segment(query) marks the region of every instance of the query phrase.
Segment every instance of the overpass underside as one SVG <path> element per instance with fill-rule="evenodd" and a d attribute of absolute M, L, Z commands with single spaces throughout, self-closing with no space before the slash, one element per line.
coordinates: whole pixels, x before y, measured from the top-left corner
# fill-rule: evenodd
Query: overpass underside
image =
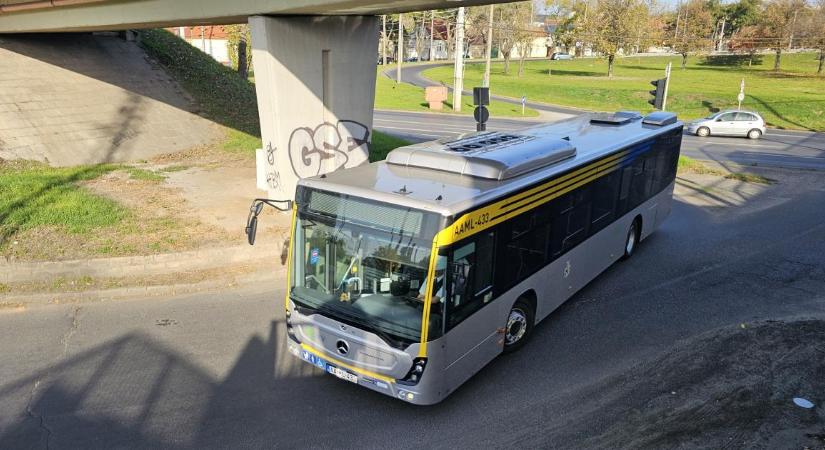
<path fill-rule="evenodd" d="M 466 6 L 492 2 L 488 0 L 471 0 L 458 3 L 445 0 L 230 0 L 0 0 L 0 33 L 17 33 L 114 30 L 184 25 L 237 23 L 249 21 L 252 33 L 252 52 L 263 145 L 258 154 L 258 187 L 267 190 L 270 197 L 280 199 L 293 198 L 297 180 L 364 163 L 368 158 L 368 145 L 372 138 L 372 124 L 379 36 L 378 14 Z"/>
<path fill-rule="evenodd" d="M 116 30 L 131 28 L 148 28 L 189 25 L 243 23 L 248 17 L 259 15 L 282 16 L 324 16 L 375 15 L 476 5 L 496 2 L 489 0 L 469 0 L 460 2 L 445 0 L 216 0 L 0 0 L 0 33 L 58 32 Z"/>

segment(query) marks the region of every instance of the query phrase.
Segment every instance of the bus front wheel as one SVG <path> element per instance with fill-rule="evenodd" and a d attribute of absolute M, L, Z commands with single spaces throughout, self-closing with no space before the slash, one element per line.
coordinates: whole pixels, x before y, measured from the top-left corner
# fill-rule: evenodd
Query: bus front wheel
<path fill-rule="evenodd" d="M 528 340 L 532 332 L 535 314 L 532 306 L 527 300 L 522 298 L 515 303 L 510 312 L 507 321 L 504 338 L 504 352 L 508 353 L 513 352 L 521 348 Z"/>

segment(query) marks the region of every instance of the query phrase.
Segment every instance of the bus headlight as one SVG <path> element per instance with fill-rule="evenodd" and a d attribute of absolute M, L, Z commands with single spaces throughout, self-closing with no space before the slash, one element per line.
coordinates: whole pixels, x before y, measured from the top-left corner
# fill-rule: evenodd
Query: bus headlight
<path fill-rule="evenodd" d="M 408 385 L 416 385 L 420 380 L 426 367 L 427 358 L 416 358 L 413 360 L 413 364 L 407 375 L 402 379 L 397 381 L 398 383 Z"/>

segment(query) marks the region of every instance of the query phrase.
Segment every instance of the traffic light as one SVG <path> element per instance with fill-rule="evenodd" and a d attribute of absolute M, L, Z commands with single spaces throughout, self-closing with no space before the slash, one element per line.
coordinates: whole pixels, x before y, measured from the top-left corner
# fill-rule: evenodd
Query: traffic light
<path fill-rule="evenodd" d="M 666 88 L 667 78 L 660 79 L 651 81 L 651 85 L 655 86 L 655 89 L 648 92 L 654 97 L 648 101 L 648 103 L 652 105 L 657 109 L 661 110 L 663 108 L 664 98 Z"/>

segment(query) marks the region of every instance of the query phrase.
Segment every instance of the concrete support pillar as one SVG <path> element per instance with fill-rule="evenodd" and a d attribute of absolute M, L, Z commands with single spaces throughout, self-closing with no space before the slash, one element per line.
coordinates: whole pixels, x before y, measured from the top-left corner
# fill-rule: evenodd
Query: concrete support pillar
<path fill-rule="evenodd" d="M 258 152 L 258 187 L 267 191 L 271 199 L 292 199 L 298 179 L 359 165 L 368 161 L 368 144 L 371 140 L 376 76 L 376 59 L 379 35 L 379 18 L 370 16 L 316 16 L 282 17 L 255 16 L 248 19 L 251 28 L 253 61 L 263 144 L 263 149 Z"/>

